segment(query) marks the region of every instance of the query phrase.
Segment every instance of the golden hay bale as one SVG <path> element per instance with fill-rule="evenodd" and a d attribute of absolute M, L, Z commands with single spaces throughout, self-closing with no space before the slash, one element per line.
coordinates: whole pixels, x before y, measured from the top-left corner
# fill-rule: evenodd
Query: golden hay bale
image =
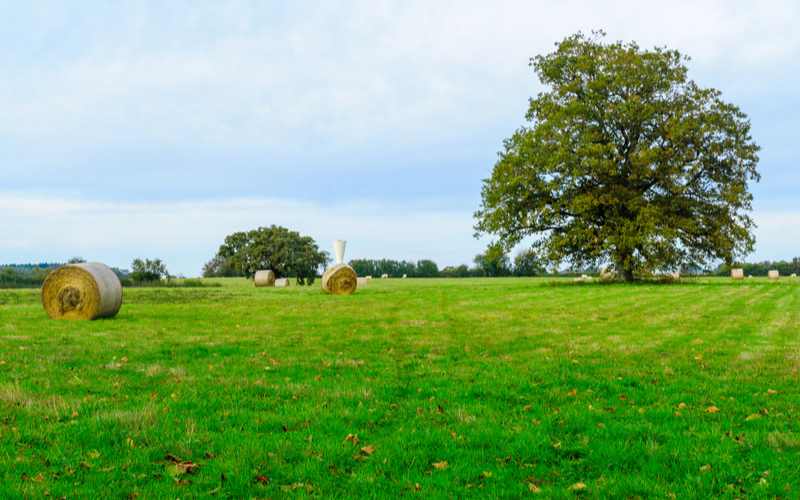
<path fill-rule="evenodd" d="M 357 276 L 354 270 L 348 265 L 343 263 L 339 263 L 326 270 L 322 277 L 322 289 L 327 293 L 338 295 L 351 294 L 356 290 L 357 284 Z"/>
<path fill-rule="evenodd" d="M 795 278 L 796 277 L 796 273 L 792 273 L 790 276 L 791 278 Z"/>
<path fill-rule="evenodd" d="M 743 269 L 739 268 L 733 268 L 731 272 L 731 278 L 734 280 L 743 280 L 744 276 L 743 271 Z"/>
<path fill-rule="evenodd" d="M 276 287 L 286 287 L 290 286 L 290 280 L 286 278 L 282 278 L 284 279 L 276 279 L 274 283 L 275 288 Z"/>
<path fill-rule="evenodd" d="M 407 278 L 407 275 L 405 274 L 403 274 L 402 278 L 405 279 Z"/>
<path fill-rule="evenodd" d="M 260 270 L 255 273 L 254 279 L 254 283 L 256 287 L 271 287 L 275 286 L 275 280 L 276 280 L 274 272 L 271 270 Z"/>
<path fill-rule="evenodd" d="M 357 277 L 357 285 L 359 286 L 366 285 L 368 280 L 368 278 L 363 278 L 359 277 L 358 279 Z"/>
<path fill-rule="evenodd" d="M 382 276 L 381 274 L 381 279 L 388 279 L 388 274 L 383 274 Z"/>
<path fill-rule="evenodd" d="M 607 268 L 602 268 L 600 272 L 600 277 L 601 281 L 606 282 L 613 282 L 615 279 L 615 272 L 614 270 L 610 270 Z"/>
<path fill-rule="evenodd" d="M 780 280 L 779 279 L 779 271 L 777 270 L 769 270 L 768 272 L 768 276 L 769 280 L 774 281 Z"/>
<path fill-rule="evenodd" d="M 671 272 L 666 275 L 668 276 L 670 280 L 675 281 L 679 281 L 680 279 L 680 273 L 678 272 Z"/>
<path fill-rule="evenodd" d="M 122 302 L 122 287 L 119 279 L 111 269 L 102 263 L 92 262 L 66 265 L 58 268 L 48 275 L 43 284 L 41 292 L 41 299 L 45 310 L 50 318 L 57 319 L 94 319 L 112 317 L 118 313 Z"/>
<path fill-rule="evenodd" d="M 372 280 L 372 276 L 367 275 L 365 279 L 368 281 Z"/>

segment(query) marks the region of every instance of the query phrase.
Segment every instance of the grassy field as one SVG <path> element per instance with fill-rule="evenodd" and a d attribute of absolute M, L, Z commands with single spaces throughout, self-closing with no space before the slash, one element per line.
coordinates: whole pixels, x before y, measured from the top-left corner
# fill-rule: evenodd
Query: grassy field
<path fill-rule="evenodd" d="M 122 309 L 114 319 L 89 322 L 49 321 L 34 290 L 0 290 L 0 498 L 247 498 L 800 498 L 800 439 L 798 377 L 800 358 L 800 283 L 784 278 L 777 285 L 761 279 L 740 283 L 715 278 L 676 285 L 589 285 L 533 279 L 374 280 L 351 296 L 327 296 L 319 288 L 257 289 L 244 280 L 220 280 L 222 288 L 126 289 Z"/>

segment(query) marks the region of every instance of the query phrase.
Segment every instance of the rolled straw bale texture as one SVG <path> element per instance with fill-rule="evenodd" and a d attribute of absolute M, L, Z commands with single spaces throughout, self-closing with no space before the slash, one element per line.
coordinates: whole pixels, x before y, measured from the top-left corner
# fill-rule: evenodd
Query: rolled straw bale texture
<path fill-rule="evenodd" d="M 679 281 L 680 279 L 680 273 L 678 272 L 670 272 L 669 274 L 668 272 L 668 277 L 673 281 Z"/>
<path fill-rule="evenodd" d="M 600 272 L 600 277 L 601 281 L 606 282 L 613 282 L 615 279 L 615 272 L 614 270 L 610 270 L 606 268 L 602 268 Z"/>
<path fill-rule="evenodd" d="M 322 289 L 327 293 L 339 295 L 346 294 L 351 294 L 356 290 L 357 284 L 357 276 L 354 270 L 349 265 L 342 263 L 338 263 L 326 270 L 322 277 Z"/>
<path fill-rule="evenodd" d="M 388 274 L 383 274 L 381 277 L 381 279 L 388 279 Z"/>
<path fill-rule="evenodd" d="M 404 279 L 408 278 L 407 277 L 407 275 L 405 274 L 401 277 Z"/>
<path fill-rule="evenodd" d="M 275 280 L 276 280 L 274 272 L 271 270 L 260 270 L 262 271 L 257 271 L 254 277 L 254 283 L 256 287 L 270 287 L 275 286 Z"/>
<path fill-rule="evenodd" d="M 48 275 L 43 284 L 41 294 L 42 304 L 49 317 L 55 319 L 96 319 L 116 316 L 121 306 L 122 300 L 122 287 L 119 279 L 111 269 L 102 263 L 92 262 L 66 265 L 58 268 Z"/>
<path fill-rule="evenodd" d="M 768 276 L 769 280 L 774 281 L 780 280 L 779 279 L 779 271 L 777 270 L 769 270 L 768 272 Z"/>
<path fill-rule="evenodd" d="M 743 280 L 744 276 L 743 271 L 744 270 L 740 268 L 736 268 L 731 270 L 731 278 L 734 280 Z"/>
<path fill-rule="evenodd" d="M 357 277 L 357 285 L 359 286 L 366 285 L 368 280 L 367 278 L 363 278 L 359 277 L 358 279 Z"/>
<path fill-rule="evenodd" d="M 274 283 L 275 288 L 276 287 L 288 287 L 290 284 L 289 279 L 285 278 L 283 279 L 276 279 Z"/>
<path fill-rule="evenodd" d="M 796 273 L 792 273 L 790 276 L 791 278 L 795 278 L 796 277 Z"/>

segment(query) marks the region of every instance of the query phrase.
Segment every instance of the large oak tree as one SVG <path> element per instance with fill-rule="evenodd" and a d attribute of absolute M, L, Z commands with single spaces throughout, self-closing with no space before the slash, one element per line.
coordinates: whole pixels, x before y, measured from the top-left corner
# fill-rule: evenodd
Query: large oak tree
<path fill-rule="evenodd" d="M 748 180 L 759 181 L 757 147 L 750 135 L 750 122 L 739 108 L 722 100 L 720 91 L 701 87 L 687 78 L 686 57 L 667 48 L 642 49 L 635 43 L 602 43 L 603 32 L 595 32 L 591 38 L 579 33 L 560 42 L 553 53 L 532 58 L 530 64 L 548 90 L 531 99 L 526 118 L 530 123 L 505 141 L 491 177 L 483 182 L 481 209 L 475 213 L 477 236 L 488 232 L 508 249 L 530 235 L 536 238 L 533 248 L 542 260 L 556 264 L 566 261 L 576 266 L 594 266 L 611 263 L 626 282 L 636 274 L 686 266 L 699 267 L 713 261 L 730 262 L 752 251 L 754 241 Z"/>

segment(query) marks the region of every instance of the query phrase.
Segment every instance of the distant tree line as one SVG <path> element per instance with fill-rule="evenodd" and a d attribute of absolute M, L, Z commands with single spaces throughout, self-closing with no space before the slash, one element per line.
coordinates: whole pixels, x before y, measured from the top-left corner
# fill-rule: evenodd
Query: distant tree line
<path fill-rule="evenodd" d="M 777 270 L 781 276 L 789 276 L 792 274 L 800 274 L 800 257 L 796 257 L 789 261 L 777 261 L 775 262 L 767 260 L 756 263 L 743 263 L 735 264 L 731 266 L 723 265 L 718 266 L 714 273 L 719 276 L 730 276 L 732 268 L 742 268 L 744 276 L 767 276 L 769 270 Z"/>

